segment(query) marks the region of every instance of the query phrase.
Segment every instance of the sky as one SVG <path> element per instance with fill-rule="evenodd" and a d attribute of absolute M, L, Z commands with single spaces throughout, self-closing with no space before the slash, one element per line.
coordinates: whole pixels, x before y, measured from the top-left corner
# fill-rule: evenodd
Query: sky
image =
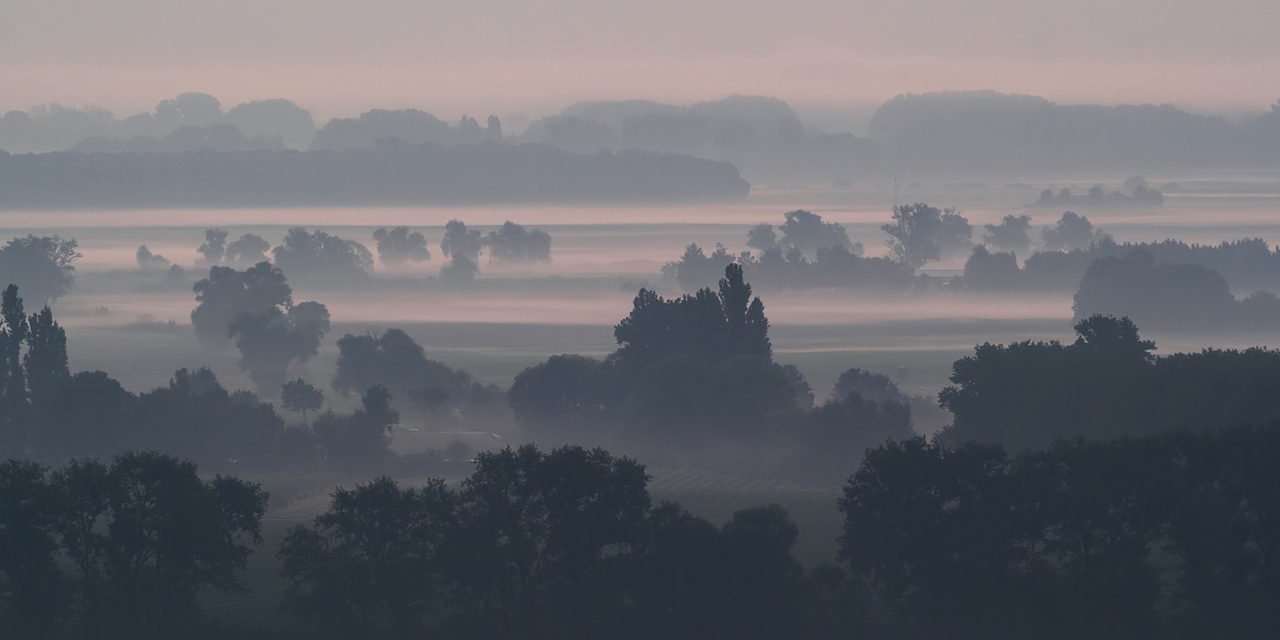
<path fill-rule="evenodd" d="M 1261 111 L 1280 99 L 1280 3 L 1275 0 L 640 0 L 482 0 L 441 2 L 407 0 L 0 0 L 0 112 L 50 102 L 107 107 L 121 117 L 152 109 L 158 101 L 185 91 L 207 91 L 229 106 L 251 99 L 286 97 L 313 111 L 319 121 L 372 108 L 421 108 L 451 119 L 463 113 L 482 118 L 488 113 L 544 116 L 578 100 L 643 98 L 685 104 L 739 93 L 779 97 L 819 119 L 861 118 L 871 108 L 900 93 L 979 89 L 1039 95 L 1064 103 L 1169 103 L 1204 111 Z"/>

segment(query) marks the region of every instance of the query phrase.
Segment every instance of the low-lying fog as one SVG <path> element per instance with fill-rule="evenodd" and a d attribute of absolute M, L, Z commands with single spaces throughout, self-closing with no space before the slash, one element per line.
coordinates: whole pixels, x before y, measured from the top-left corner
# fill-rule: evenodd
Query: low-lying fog
<path fill-rule="evenodd" d="M 360 242 L 376 254 L 372 233 L 376 228 L 406 225 L 426 236 L 432 259 L 410 268 L 388 269 L 375 260 L 376 282 L 367 288 L 323 289 L 293 283 L 295 301 L 316 300 L 327 306 L 334 322 L 318 356 L 295 370 L 318 382 L 332 379 L 338 337 L 400 326 L 428 349 L 428 356 L 470 371 L 478 380 L 506 386 L 523 369 L 559 352 L 602 356 L 615 348 L 611 327 L 629 312 L 636 289 L 644 285 L 675 296 L 680 290 L 659 273 L 663 263 L 678 259 L 690 241 L 710 251 L 721 241 L 732 253 L 743 250 L 748 227 L 763 222 L 779 224 L 784 212 L 802 207 L 845 226 L 852 241 L 862 243 L 868 256 L 888 255 L 880 225 L 888 220 L 893 196 L 891 184 L 846 190 L 759 189 L 743 204 L 654 207 L 544 207 L 272 209 L 0 212 L 0 237 L 56 233 L 79 241 L 76 286 L 54 307 L 58 320 L 67 328 L 72 370 L 104 369 L 135 392 L 163 384 L 177 367 L 209 365 L 229 387 L 253 387 L 237 365 L 235 348 L 209 349 L 197 343 L 188 318 L 195 303 L 189 284 L 208 274 L 195 253 L 207 227 L 220 227 L 235 237 L 250 232 L 277 244 L 290 226 L 305 226 Z M 817 291 L 762 291 L 777 360 L 799 366 L 821 399 L 842 371 L 854 366 L 892 374 L 912 393 L 933 393 L 946 384 L 952 362 L 980 342 L 1071 338 L 1072 299 L 1069 293 L 980 294 L 972 293 Z M 1280 235 L 1280 199 L 1276 189 L 1252 176 L 1245 182 L 1183 183 L 1183 192 L 1168 194 L 1164 207 L 1148 210 L 1082 210 L 1090 219 L 1120 242 L 1176 239 L 1203 244 L 1259 236 L 1274 244 Z M 514 266 L 480 261 L 481 274 L 473 288 L 455 290 L 427 280 L 446 262 L 439 249 L 444 223 L 457 217 L 485 233 L 508 220 L 552 235 L 551 263 Z M 1037 191 L 1002 187 L 935 189 L 900 187 L 898 202 L 924 201 L 937 206 L 958 206 L 981 239 L 981 226 L 1016 212 L 1029 214 L 1036 228 L 1054 223 L 1064 208 L 1030 207 Z M 1269 335 L 1164 334 L 1144 330 L 1166 352 L 1212 346 L 1247 346 L 1277 342 Z M 160 272 L 139 272 L 135 252 L 142 245 L 187 270 L 185 287 L 157 289 Z M 965 254 L 928 265 L 925 271 L 943 276 L 960 272 Z"/>

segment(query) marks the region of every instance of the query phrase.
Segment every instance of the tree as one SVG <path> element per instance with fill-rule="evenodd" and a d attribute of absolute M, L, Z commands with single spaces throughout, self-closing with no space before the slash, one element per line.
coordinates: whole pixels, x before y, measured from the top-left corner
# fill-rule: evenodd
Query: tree
<path fill-rule="evenodd" d="M 508 262 L 549 262 L 551 258 L 551 235 L 538 229 L 527 231 L 522 226 L 506 221 L 498 230 L 489 232 L 484 241 L 484 246 L 488 247 L 491 261 Z"/>
<path fill-rule="evenodd" d="M 725 619 L 725 625 L 738 637 L 782 638 L 801 626 L 797 586 L 803 577 L 803 570 L 792 554 L 800 530 L 781 505 L 772 504 L 737 511 L 723 528 L 721 534 L 729 577 L 728 588 L 729 615 Z"/>
<path fill-rule="evenodd" d="M 1007 454 L 997 446 L 969 443 L 951 447 L 928 443 L 920 436 L 900 442 L 890 442 L 870 450 L 846 486 L 838 504 L 845 515 L 844 533 L 839 540 L 839 556 L 857 576 L 868 578 L 900 616 L 922 622 L 949 638 L 974 638 L 991 632 L 990 621 L 1010 619 L 1008 607 L 1021 586 L 1016 572 L 1024 558 L 1024 542 L 1039 533 L 1032 511 L 1013 508 Z"/>
<path fill-rule="evenodd" d="M 950 208 L 943 210 L 921 203 L 896 206 L 893 211 L 894 223 L 882 225 L 881 229 L 891 237 L 887 244 L 896 257 L 899 263 L 913 272 L 929 262 L 941 259 L 945 252 L 969 245 L 971 231 L 968 221 Z"/>
<path fill-rule="evenodd" d="M 1241 310 L 1226 280 L 1219 273 L 1200 264 L 1158 264 L 1150 253 L 1135 250 L 1122 257 L 1113 256 L 1096 259 L 1084 273 L 1073 299 L 1073 310 L 1077 320 L 1100 314 L 1130 317 L 1147 327 L 1162 328 L 1218 328 L 1238 323 Z"/>
<path fill-rule="evenodd" d="M 476 277 L 480 272 L 476 262 L 460 254 L 455 254 L 449 263 L 444 264 L 440 271 L 440 279 L 445 283 L 451 286 L 468 286 L 474 283 Z"/>
<path fill-rule="evenodd" d="M 75 268 L 72 263 L 83 255 L 77 251 L 76 239 L 64 239 L 57 235 L 49 236 L 29 236 L 11 239 L 0 251 L 0 286 L 11 284 L 17 285 L 25 291 L 28 299 L 40 306 L 51 303 L 66 294 L 74 282 Z"/>
<path fill-rule="evenodd" d="M 380 261 L 387 266 L 397 266 L 409 261 L 419 263 L 430 259 L 430 253 L 426 246 L 427 242 L 425 236 L 419 232 L 411 232 L 407 226 L 399 226 L 391 229 L 379 228 L 373 234 Z"/>
<path fill-rule="evenodd" d="M 349 416 L 338 416 L 330 410 L 319 417 L 312 427 L 317 443 L 326 459 L 335 465 L 346 466 L 375 463 L 389 456 L 389 433 L 399 421 L 399 414 L 390 406 L 391 394 L 384 386 L 372 386 L 361 397 L 362 407 Z"/>
<path fill-rule="evenodd" d="M 348 636 L 362 638 L 388 625 L 394 638 L 421 638 L 430 616 L 443 599 L 443 573 L 457 498 L 441 479 L 429 479 L 423 487 L 401 489 L 391 478 L 383 477 L 369 483 L 335 491 L 328 511 L 316 517 L 310 528 L 298 525 L 290 530 L 278 552 L 284 564 L 282 572 L 290 580 L 289 600 L 307 616 L 329 621 Z"/>
<path fill-rule="evenodd" d="M 251 266 L 267 260 L 266 253 L 271 244 L 261 237 L 254 234 L 244 234 L 226 247 L 224 258 L 227 263 L 238 265 Z"/>
<path fill-rule="evenodd" d="M 193 618 L 196 592 L 205 585 L 226 591 L 237 587 L 236 571 L 245 567 L 252 545 L 261 544 L 260 525 L 268 497 L 257 485 L 224 475 L 202 481 L 194 464 L 153 452 L 118 455 L 109 468 L 95 461 L 77 461 L 53 474 L 52 483 L 67 502 L 57 527 L 69 557 L 78 569 L 90 623 L 106 637 L 171 637 Z"/>
<path fill-rule="evenodd" d="M 289 306 L 285 311 L 274 307 L 262 311 L 241 313 L 231 324 L 229 330 L 241 355 L 240 368 L 248 373 L 260 389 L 275 389 L 284 382 L 288 366 L 294 361 L 305 362 L 317 354 L 321 340 L 330 328 L 330 317 L 326 307 L 321 303 L 311 301 Z"/>
<path fill-rule="evenodd" d="M 59 500 L 49 482 L 46 469 L 37 463 L 11 459 L 0 464 L 0 576 L 0 630 L 6 629 L 16 637 L 39 638 L 48 635 L 54 622 L 64 613 L 70 601 L 65 579 L 57 563 L 58 543 L 55 526 L 58 515 Z"/>
<path fill-rule="evenodd" d="M 140 245 L 136 253 L 136 259 L 139 269 L 143 270 L 158 269 L 158 270 L 167 269 L 171 266 L 170 261 L 158 254 L 154 254 L 144 245 Z"/>
<path fill-rule="evenodd" d="M 836 246 L 852 249 L 855 245 L 851 242 L 844 227 L 837 223 L 824 223 L 821 216 L 805 210 L 795 210 L 784 214 L 785 221 L 780 228 L 783 235 L 779 243 L 783 246 L 794 247 L 811 256 L 817 249 Z M 861 254 L 861 247 L 857 246 L 857 253 Z"/>
<path fill-rule="evenodd" d="M 650 504 L 644 467 L 627 458 L 614 457 L 602 450 L 568 446 L 544 454 L 533 445 L 476 454 L 476 471 L 462 483 L 459 544 L 454 570 L 460 582 L 475 593 L 489 615 L 500 620 L 507 633 L 536 634 L 545 630 L 576 637 L 598 636 L 626 601 L 627 572 L 631 558 L 637 554 Z"/>
<path fill-rule="evenodd" d="M 408 398 L 412 392 L 429 387 L 437 387 L 460 399 L 473 383 L 466 371 L 453 369 L 438 361 L 426 358 L 426 350 L 402 329 L 392 328 L 380 334 L 345 335 L 337 341 L 338 351 L 337 371 L 332 384 L 333 389 L 345 396 L 354 391 L 358 392 L 377 385 L 384 387 L 394 396 Z"/>
<path fill-rule="evenodd" d="M 1007 214 L 998 225 L 992 224 L 983 225 L 987 232 L 983 239 L 983 243 L 997 250 L 1012 252 L 1016 254 L 1020 253 L 1025 256 L 1030 252 L 1031 240 L 1029 235 L 1031 220 L 1029 215 L 1016 216 Z"/>
<path fill-rule="evenodd" d="M 1093 243 L 1107 236 L 1100 230 L 1095 230 L 1091 222 L 1086 217 L 1067 211 L 1061 217 L 1054 226 L 1044 228 L 1041 233 L 1041 243 L 1047 251 L 1068 251 L 1087 248 Z M 1097 186 L 1100 198 L 1101 189 Z"/>
<path fill-rule="evenodd" d="M 226 242 L 229 232 L 225 230 L 216 229 L 209 229 L 205 231 L 205 242 L 198 247 L 197 251 L 202 257 L 202 261 L 206 264 L 215 265 L 221 263 L 226 250 Z"/>
<path fill-rule="evenodd" d="M 465 223 L 456 219 L 452 219 L 446 223 L 444 236 L 440 245 L 441 251 L 445 258 L 449 258 L 453 256 L 460 256 L 470 263 L 478 263 L 480 252 L 483 246 L 483 240 L 479 230 L 467 228 Z"/>
<path fill-rule="evenodd" d="M 26 376 L 21 357 L 22 346 L 28 339 L 28 320 L 24 313 L 22 299 L 18 294 L 18 286 L 10 284 L 4 291 L 0 305 L 0 316 L 3 320 L 3 326 L 0 330 L 0 345 L 4 359 L 3 374 L 4 382 L 0 397 L 0 437 L 4 437 L 4 444 L 10 455 L 19 455 L 24 452 L 29 444 L 30 430 L 30 407 Z"/>
<path fill-rule="evenodd" d="M 891 402 L 904 405 L 909 404 L 909 400 L 899 389 L 896 384 L 887 376 L 858 368 L 852 368 L 842 372 L 833 388 L 831 399 L 839 402 L 853 393 L 864 399 L 880 403 Z"/>
<path fill-rule="evenodd" d="M 300 378 L 282 384 L 281 397 L 283 406 L 288 410 L 302 413 L 305 427 L 307 423 L 307 411 L 320 411 L 324 398 L 323 392 Z"/>
<path fill-rule="evenodd" d="M 230 325 L 241 315 L 247 313 L 260 313 L 275 309 L 285 309 L 292 305 L 292 289 L 287 283 L 285 275 L 278 267 L 264 261 L 242 272 L 230 267 L 212 266 L 208 277 L 197 282 L 193 287 L 198 305 L 190 314 L 198 338 L 205 342 L 224 342 L 230 338 Z"/>
<path fill-rule="evenodd" d="M 290 228 L 280 245 L 271 250 L 278 268 L 295 279 L 326 283 L 339 282 L 362 282 L 369 277 L 373 262 L 372 255 L 366 247 L 352 240 L 346 240 L 322 231 L 309 232 L 301 227 Z"/>
<path fill-rule="evenodd" d="M 715 249 L 709 256 L 695 243 L 690 243 L 679 261 L 667 263 L 663 268 L 664 277 L 673 277 L 683 290 L 692 292 L 715 283 L 727 266 L 733 263 L 735 259 L 723 245 L 717 244 Z"/>
<path fill-rule="evenodd" d="M 766 223 L 761 223 L 748 230 L 746 245 L 763 253 L 764 252 L 778 247 L 778 238 L 773 226 Z"/>

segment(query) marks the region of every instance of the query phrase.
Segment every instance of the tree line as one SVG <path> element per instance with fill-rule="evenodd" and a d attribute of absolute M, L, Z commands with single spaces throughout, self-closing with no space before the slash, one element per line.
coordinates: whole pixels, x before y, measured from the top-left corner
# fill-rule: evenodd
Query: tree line
<path fill-rule="evenodd" d="M 644 465 L 599 449 L 567 446 L 544 452 L 531 445 L 478 454 L 472 473 L 456 485 L 436 479 L 406 488 L 387 477 L 335 491 L 327 511 L 290 529 L 277 550 L 295 630 L 310 637 L 549 637 L 810 638 L 908 634 L 923 638 L 1273 637 L 1280 625 L 1273 603 L 1279 594 L 1280 533 L 1269 524 L 1280 515 L 1280 423 L 1095 442 L 1064 440 L 1011 455 L 998 445 L 930 443 L 916 436 L 870 448 L 847 482 L 837 505 L 846 518 L 837 563 L 804 568 L 792 553 L 800 529 L 777 504 L 744 509 L 719 527 L 672 503 L 652 504 Z M 257 485 L 228 477 L 200 478 L 194 464 L 155 453 L 127 454 L 109 464 L 79 459 L 53 472 L 33 462 L 12 459 L 0 465 L 0 627 L 27 637 L 159 638 L 199 630 L 198 589 L 238 589 L 237 575 L 260 538 L 267 497 Z"/>

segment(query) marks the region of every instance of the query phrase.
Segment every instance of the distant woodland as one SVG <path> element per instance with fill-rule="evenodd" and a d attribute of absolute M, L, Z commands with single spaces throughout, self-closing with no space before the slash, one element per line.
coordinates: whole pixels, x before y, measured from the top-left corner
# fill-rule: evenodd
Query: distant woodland
<path fill-rule="evenodd" d="M 886 102 L 872 115 L 867 132 L 827 131 L 810 126 L 782 99 L 739 95 L 683 106 L 641 100 L 580 102 L 533 122 L 524 130 L 505 130 L 495 114 L 482 121 L 466 115 L 449 122 L 420 109 L 376 109 L 318 124 L 306 110 L 285 99 L 250 101 L 225 110 L 215 96 L 189 92 L 160 102 L 154 111 L 122 118 L 98 107 L 70 108 L 54 103 L 0 116 L 0 148 L 12 154 L 69 151 L 79 153 L 176 153 L 201 150 L 248 151 L 374 149 L 388 144 L 493 145 L 547 144 L 565 151 L 586 154 L 632 150 L 684 154 L 733 164 L 750 182 L 789 180 L 811 183 L 906 178 L 952 178 L 1096 176 L 1100 172 L 1155 172 L 1176 169 L 1230 169 L 1280 166 L 1280 102 L 1231 119 L 1186 111 L 1170 105 L 1066 105 L 1033 96 L 974 91 L 900 95 Z M 502 164 L 484 166 L 485 174 L 503 170 Z M 670 173 L 688 173 L 678 165 Z"/>
<path fill-rule="evenodd" d="M 209 149 L 189 152 L 0 154 L 0 208 L 19 209 L 102 207 L 241 206 L 376 204 L 394 205 L 510 203 L 644 203 L 722 201 L 745 197 L 750 187 L 731 164 L 680 155 L 638 151 L 605 152 L 589 155 L 572 153 L 546 145 L 444 145 L 386 142 L 375 148 L 301 152 L 286 150 L 216 151 Z"/>

